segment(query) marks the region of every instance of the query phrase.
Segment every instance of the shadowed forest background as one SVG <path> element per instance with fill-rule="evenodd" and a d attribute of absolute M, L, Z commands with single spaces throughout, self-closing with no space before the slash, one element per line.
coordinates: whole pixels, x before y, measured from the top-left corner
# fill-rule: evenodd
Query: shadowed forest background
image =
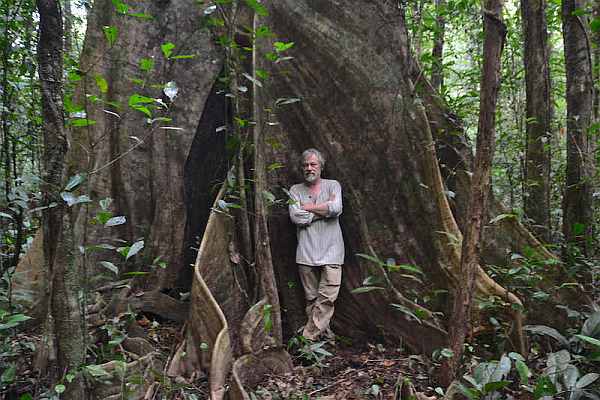
<path fill-rule="evenodd" d="M 0 120 L 0 394 L 7 399 L 459 399 L 600 399 L 598 277 L 600 84 L 600 0 L 345 0 L 204 0 L 108 1 L 0 0 Z M 295 263 L 296 234 L 288 215 L 288 187 L 301 181 L 300 153 L 313 146 L 327 158 L 324 176 L 342 183 L 344 207 L 341 222 L 346 250 L 341 289 L 332 323 L 336 343 L 308 341 L 297 333 L 305 321 L 303 293 Z"/>

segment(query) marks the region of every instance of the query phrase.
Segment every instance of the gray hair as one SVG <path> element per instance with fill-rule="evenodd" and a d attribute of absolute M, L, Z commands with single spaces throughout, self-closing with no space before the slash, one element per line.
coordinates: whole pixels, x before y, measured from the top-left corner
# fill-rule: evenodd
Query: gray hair
<path fill-rule="evenodd" d="M 325 159 L 321 152 L 316 149 L 312 148 L 309 148 L 302 153 L 301 164 L 301 169 L 304 161 L 311 155 L 317 156 L 316 157 L 320 164 L 321 170 L 323 170 L 325 166 Z"/>

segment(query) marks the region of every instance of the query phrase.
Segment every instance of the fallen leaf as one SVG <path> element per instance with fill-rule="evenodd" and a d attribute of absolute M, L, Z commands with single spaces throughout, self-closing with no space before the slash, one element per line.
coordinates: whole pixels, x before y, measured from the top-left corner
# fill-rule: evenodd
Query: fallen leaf
<path fill-rule="evenodd" d="M 396 361 L 392 360 L 384 360 L 382 364 L 383 364 L 384 367 L 390 367 L 396 364 Z"/>

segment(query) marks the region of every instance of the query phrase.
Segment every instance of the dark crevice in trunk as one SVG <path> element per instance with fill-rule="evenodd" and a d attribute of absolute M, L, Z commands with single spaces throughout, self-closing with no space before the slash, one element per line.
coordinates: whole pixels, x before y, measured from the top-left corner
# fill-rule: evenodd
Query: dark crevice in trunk
<path fill-rule="evenodd" d="M 227 173 L 228 159 L 226 148 L 226 132 L 216 132 L 217 128 L 226 124 L 227 106 L 227 98 L 222 94 L 217 94 L 217 84 L 215 84 L 208 97 L 186 162 L 184 177 L 185 203 L 188 218 L 185 225 L 184 248 L 185 265 L 194 265 L 199 244 L 208 220 L 212 204 Z M 177 280 L 177 286 L 186 290 L 190 288 L 194 269 L 190 267 L 182 270 Z"/>

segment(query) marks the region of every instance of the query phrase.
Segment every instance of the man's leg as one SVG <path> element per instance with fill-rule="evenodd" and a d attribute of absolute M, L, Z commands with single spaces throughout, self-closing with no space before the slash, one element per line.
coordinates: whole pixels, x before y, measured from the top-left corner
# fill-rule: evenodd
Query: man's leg
<path fill-rule="evenodd" d="M 319 334 L 319 330 L 315 325 L 313 319 L 313 309 L 319 293 L 319 275 L 320 267 L 303 265 L 299 264 L 299 273 L 305 295 L 306 305 L 307 322 L 304 327 L 303 332 L 303 336 L 311 340 L 316 339 Z"/>
<path fill-rule="evenodd" d="M 322 268 L 318 290 L 318 296 L 313 308 L 313 320 L 315 325 L 320 333 L 328 333 L 330 321 L 334 313 L 334 303 L 338 296 L 340 287 L 342 273 L 342 269 L 340 265 L 326 265 Z"/>

